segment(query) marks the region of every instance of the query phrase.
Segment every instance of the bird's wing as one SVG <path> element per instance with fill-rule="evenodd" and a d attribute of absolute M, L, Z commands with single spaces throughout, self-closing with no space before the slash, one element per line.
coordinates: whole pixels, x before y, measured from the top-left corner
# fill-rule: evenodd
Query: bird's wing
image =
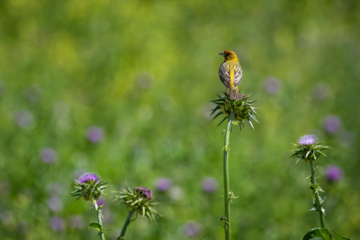
<path fill-rule="evenodd" d="M 220 79 L 226 87 L 229 87 L 229 85 L 231 81 L 230 71 L 229 66 L 228 64 L 222 64 L 220 67 L 219 71 L 219 75 Z"/>
<path fill-rule="evenodd" d="M 242 71 L 241 67 L 239 63 L 237 63 L 237 65 L 236 63 L 232 69 L 233 69 L 233 84 L 235 87 L 240 84 L 240 83 L 242 79 Z"/>

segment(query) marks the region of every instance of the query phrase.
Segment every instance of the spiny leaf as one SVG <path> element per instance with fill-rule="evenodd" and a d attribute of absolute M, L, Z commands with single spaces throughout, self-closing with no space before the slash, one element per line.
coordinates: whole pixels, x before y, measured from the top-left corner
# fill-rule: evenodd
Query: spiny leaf
<path fill-rule="evenodd" d="M 94 228 L 98 230 L 100 232 L 104 231 L 103 230 L 103 227 L 98 223 L 92 222 L 94 223 L 90 223 L 88 227 L 90 228 Z"/>
<path fill-rule="evenodd" d="M 217 118 L 219 116 L 223 114 L 222 112 L 218 112 L 213 118 L 213 120 Z"/>
<path fill-rule="evenodd" d="M 224 117 L 223 121 L 222 119 L 221 121 L 217 126 L 221 125 L 221 123 L 225 121 L 227 118 L 228 117 Z"/>

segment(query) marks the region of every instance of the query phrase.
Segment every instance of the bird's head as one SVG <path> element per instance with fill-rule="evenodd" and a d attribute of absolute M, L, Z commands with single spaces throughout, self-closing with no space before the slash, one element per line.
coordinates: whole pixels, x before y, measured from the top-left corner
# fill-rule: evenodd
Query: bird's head
<path fill-rule="evenodd" d="M 237 59 L 237 55 L 232 51 L 230 50 L 226 50 L 224 51 L 219 53 L 219 55 L 225 56 L 224 57 L 225 61 L 230 60 Z"/>

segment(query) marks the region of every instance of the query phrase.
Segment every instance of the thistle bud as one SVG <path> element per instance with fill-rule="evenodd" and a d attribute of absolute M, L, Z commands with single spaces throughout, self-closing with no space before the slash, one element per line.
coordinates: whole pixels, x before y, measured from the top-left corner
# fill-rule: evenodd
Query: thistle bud
<path fill-rule="evenodd" d="M 160 214 L 154 209 L 151 207 L 157 204 L 153 202 L 153 198 L 152 191 L 149 189 L 145 187 L 135 187 L 134 189 L 130 189 L 127 185 L 125 190 L 124 188 L 118 195 L 115 200 L 122 200 L 125 205 L 129 208 L 133 209 L 136 213 L 148 218 L 149 222 L 154 221 L 155 223 L 155 216 Z"/>
<path fill-rule="evenodd" d="M 252 128 L 254 128 L 252 121 L 258 122 L 256 115 L 255 108 L 251 105 L 257 100 L 249 100 L 249 96 L 241 95 L 241 99 L 231 99 L 226 92 L 224 97 L 220 97 L 215 100 L 211 101 L 217 105 L 212 111 L 211 115 L 215 114 L 213 120 L 219 116 L 224 114 L 224 117 L 218 125 L 219 125 L 233 114 L 233 124 L 236 124 L 240 126 L 240 131 L 244 126 L 244 122 L 248 121 Z"/>
<path fill-rule="evenodd" d="M 75 200 L 82 198 L 86 201 L 96 201 L 101 195 L 108 186 L 105 186 L 106 182 L 100 181 L 100 177 L 97 174 L 93 173 L 86 173 L 81 176 L 80 176 L 78 180 L 74 180 L 76 190 L 69 195 L 74 196 L 75 196 L 79 197 Z"/>

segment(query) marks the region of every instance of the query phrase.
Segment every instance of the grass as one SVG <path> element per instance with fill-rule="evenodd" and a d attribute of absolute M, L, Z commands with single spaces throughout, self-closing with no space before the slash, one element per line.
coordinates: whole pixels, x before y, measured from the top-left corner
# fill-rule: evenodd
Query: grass
<path fill-rule="evenodd" d="M 158 219 L 158 226 L 149 225 L 144 218 L 135 222 L 127 231 L 128 239 L 184 239 L 183 225 L 190 221 L 198 221 L 202 228 L 196 239 L 223 239 L 223 229 L 220 220 L 223 210 L 222 188 L 212 195 L 201 191 L 201 179 L 210 176 L 221 182 L 223 126 L 218 127 L 208 116 L 212 105 L 208 102 L 224 90 L 216 72 L 223 59 L 217 53 L 226 49 L 234 50 L 238 54 L 243 70 L 242 93 L 252 94 L 261 120 L 254 131 L 248 126 L 239 134 L 232 134 L 230 161 L 231 189 L 239 198 L 232 203 L 233 239 L 299 239 L 309 229 L 319 225 L 316 213 L 307 211 L 311 208 L 311 196 L 306 178 L 309 174 L 307 166 L 288 159 L 293 143 L 304 134 L 315 133 L 324 144 L 333 147 L 319 163 L 319 182 L 326 192 L 327 225 L 353 239 L 359 238 L 360 196 L 358 135 L 360 73 L 358 67 L 359 5 L 357 1 L 314 2 L 261 1 L 220 3 L 216 2 L 112 1 L 68 1 L 49 2 L 1 1 L 0 6 L 0 117 L 1 145 L 0 164 L 3 171 L 0 177 L 1 201 L 0 213 L 2 221 L 0 228 L 2 239 L 40 239 L 44 238 L 73 239 L 96 238 L 95 230 L 87 229 L 88 220 L 94 217 L 85 203 L 69 197 L 73 180 L 83 171 L 97 172 L 104 180 L 112 183 L 107 196 L 108 212 L 104 211 L 105 233 L 108 239 L 114 232 L 116 237 L 127 214 L 123 206 L 113 203 L 111 190 L 119 191 L 125 182 L 132 186 L 144 186 L 155 189 L 155 180 L 160 177 L 172 178 L 174 190 L 167 193 L 154 192 L 156 198 L 161 202 L 157 209 L 164 217 Z M 343 169 L 344 178 L 336 184 L 328 184 L 323 173 L 326 165 L 337 165 Z M 323 127 L 323 119 L 329 115 L 336 115 L 341 119 L 342 127 L 336 134 L 327 133 Z M 85 136 L 90 126 L 98 126 L 104 130 L 104 139 L 98 144 L 90 143 Z M 53 148 L 58 155 L 54 164 L 44 164 L 39 155 L 44 147 Z M 280 85 L 277 94 L 270 94 L 263 87 L 269 77 L 276 77 Z M 65 224 L 59 233 L 51 228 L 50 221 L 54 217 L 61 217 Z M 55 211 L 49 207 L 49 199 L 54 196 L 60 199 L 61 208 Z M 25 110 L 25 127 L 19 127 L 13 119 Z M 322 101 L 313 93 L 317 86 L 322 90 L 331 89 Z M 74 229 L 72 221 L 74 216 L 81 216 L 84 224 L 80 229 Z"/>

